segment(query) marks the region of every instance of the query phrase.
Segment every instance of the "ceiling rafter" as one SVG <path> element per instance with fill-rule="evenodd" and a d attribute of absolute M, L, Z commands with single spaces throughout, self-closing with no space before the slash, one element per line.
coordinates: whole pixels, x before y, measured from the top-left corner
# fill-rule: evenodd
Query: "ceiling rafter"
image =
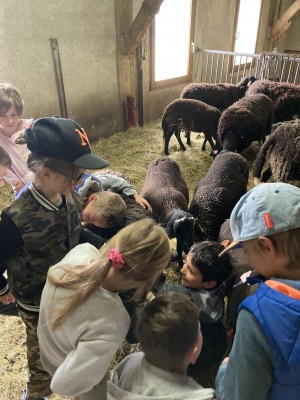
<path fill-rule="evenodd" d="M 286 11 L 274 24 L 272 28 L 271 37 L 275 41 L 279 39 L 283 34 L 286 30 L 288 30 L 292 23 L 291 21 L 288 21 L 299 11 L 300 7 L 300 0 L 296 0 Z"/>

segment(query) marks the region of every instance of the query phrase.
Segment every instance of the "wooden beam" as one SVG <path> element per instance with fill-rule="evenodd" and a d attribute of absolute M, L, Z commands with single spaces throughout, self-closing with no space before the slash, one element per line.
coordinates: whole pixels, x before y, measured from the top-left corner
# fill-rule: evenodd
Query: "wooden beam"
<path fill-rule="evenodd" d="M 158 13 L 160 7 L 164 0 L 144 0 L 142 5 L 135 19 L 131 25 L 128 32 L 124 36 L 123 48 L 122 49 L 123 54 L 133 54 L 141 39 L 155 18 L 155 14 Z"/>
<path fill-rule="evenodd" d="M 117 56 L 118 79 L 119 95 L 119 114 L 123 132 L 128 128 L 127 119 L 127 109 L 126 96 L 131 94 L 135 96 L 135 83 L 134 60 L 134 55 L 126 55 L 122 54 L 120 40 L 124 32 L 128 32 L 129 27 L 132 22 L 132 16 L 133 10 L 132 0 L 115 0 L 115 14 L 116 34 L 117 44 L 116 42 Z"/>
<path fill-rule="evenodd" d="M 292 22 L 288 20 L 293 17 L 299 10 L 300 8 L 300 0 L 296 0 L 287 10 L 275 23 L 273 26 L 271 36 L 275 41 L 279 39 L 286 30 L 290 27 L 292 23 Z"/>

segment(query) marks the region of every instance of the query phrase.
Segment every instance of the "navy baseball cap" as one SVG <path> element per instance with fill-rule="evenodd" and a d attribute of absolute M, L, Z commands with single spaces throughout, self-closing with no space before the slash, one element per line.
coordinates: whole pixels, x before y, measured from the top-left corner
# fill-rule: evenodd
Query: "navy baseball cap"
<path fill-rule="evenodd" d="M 97 169 L 107 167 L 109 163 L 91 152 L 89 140 L 87 135 L 82 127 L 77 123 L 70 119 L 56 117 L 51 117 L 41 118 L 29 123 L 25 130 L 27 146 L 30 151 L 42 156 L 62 159 L 78 167 L 89 169 Z"/>
<path fill-rule="evenodd" d="M 261 236 L 267 236 L 294 229 L 300 228 L 300 188 L 286 183 L 276 182 L 278 183 L 267 183 L 261 184 L 249 191 L 241 198 L 232 211 L 230 218 L 230 225 L 233 238 L 233 242 L 224 250 L 219 254 L 221 255 L 230 250 L 241 246 L 241 242 L 257 238 Z"/>

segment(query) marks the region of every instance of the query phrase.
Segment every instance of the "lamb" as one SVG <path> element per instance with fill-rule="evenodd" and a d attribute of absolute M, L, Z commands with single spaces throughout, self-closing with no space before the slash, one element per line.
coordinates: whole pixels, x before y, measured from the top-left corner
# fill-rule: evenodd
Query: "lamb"
<path fill-rule="evenodd" d="M 182 255 L 182 250 L 187 254 L 194 241 L 194 234 L 195 220 L 193 216 L 188 213 L 189 192 L 178 165 L 175 161 L 167 157 L 160 157 L 150 163 L 147 170 L 146 179 L 140 194 L 151 204 L 153 211 L 153 216 L 155 220 L 165 226 L 168 237 L 177 239 L 177 246 L 178 262 L 179 266 L 183 266 Z"/>
<path fill-rule="evenodd" d="M 203 232 L 206 239 L 213 240 L 217 240 L 221 226 L 225 220 L 229 218 L 232 210 L 237 202 L 246 192 L 249 173 L 249 168 L 247 162 L 241 155 L 230 152 L 221 152 L 214 160 L 206 176 L 199 181 L 194 191 L 193 198 L 190 206 L 189 211 L 195 218 Z M 195 240 L 201 240 L 199 237 Z"/>
<path fill-rule="evenodd" d="M 168 149 L 169 141 L 174 132 L 182 151 L 186 149 L 180 138 L 180 133 L 182 129 L 187 130 L 187 144 L 190 145 L 190 131 L 199 132 L 203 132 L 206 140 L 210 143 L 210 145 L 213 151 L 215 148 L 212 138 L 217 139 L 216 135 L 218 124 L 221 114 L 219 110 L 200 101 L 192 99 L 177 99 L 168 105 L 162 118 L 162 124 L 164 144 L 164 151 L 166 155 L 169 155 Z"/>
<path fill-rule="evenodd" d="M 274 122 L 280 122 L 287 121 L 300 117 L 300 85 L 296 85 L 288 83 L 279 82 L 275 82 L 267 80 L 258 80 L 252 84 L 248 90 L 247 95 L 252 95 L 257 93 L 264 94 L 270 98 L 273 102 L 275 115 L 274 118 Z"/>
<path fill-rule="evenodd" d="M 192 83 L 187 86 L 182 90 L 180 98 L 193 99 L 198 100 L 203 102 L 218 109 L 222 112 L 223 111 L 235 102 L 242 98 L 245 94 L 248 88 L 256 79 L 255 77 L 249 75 L 240 81 L 237 85 L 226 83 L 211 84 L 207 83 Z"/>
<path fill-rule="evenodd" d="M 272 101 L 266 96 L 262 94 L 253 94 L 242 98 L 224 111 L 220 119 L 218 127 L 218 140 L 223 147 L 223 149 L 240 152 L 247 148 L 254 141 L 258 141 L 265 142 L 266 135 L 270 134 L 274 116 L 274 109 Z"/>
<path fill-rule="evenodd" d="M 253 175 L 255 186 L 261 182 L 266 182 L 273 174 L 273 180 L 287 183 L 291 180 L 300 180 L 300 122 L 299 120 L 283 122 L 269 137 L 261 148 L 253 165 Z M 261 179 L 261 173 L 266 160 L 269 162 L 269 167 L 264 172 Z"/>

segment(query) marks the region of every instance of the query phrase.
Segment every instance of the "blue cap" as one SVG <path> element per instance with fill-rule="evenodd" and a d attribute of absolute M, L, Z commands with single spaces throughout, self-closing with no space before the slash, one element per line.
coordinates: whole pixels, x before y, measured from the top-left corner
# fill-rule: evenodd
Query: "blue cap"
<path fill-rule="evenodd" d="M 220 255 L 227 251 L 237 247 L 244 241 L 257 238 L 261 236 L 267 236 L 294 229 L 300 228 L 300 189 L 293 185 L 277 182 L 279 183 L 267 183 L 261 184 L 247 192 L 239 201 L 234 208 L 230 217 L 230 225 L 233 237 L 233 241 Z"/>

